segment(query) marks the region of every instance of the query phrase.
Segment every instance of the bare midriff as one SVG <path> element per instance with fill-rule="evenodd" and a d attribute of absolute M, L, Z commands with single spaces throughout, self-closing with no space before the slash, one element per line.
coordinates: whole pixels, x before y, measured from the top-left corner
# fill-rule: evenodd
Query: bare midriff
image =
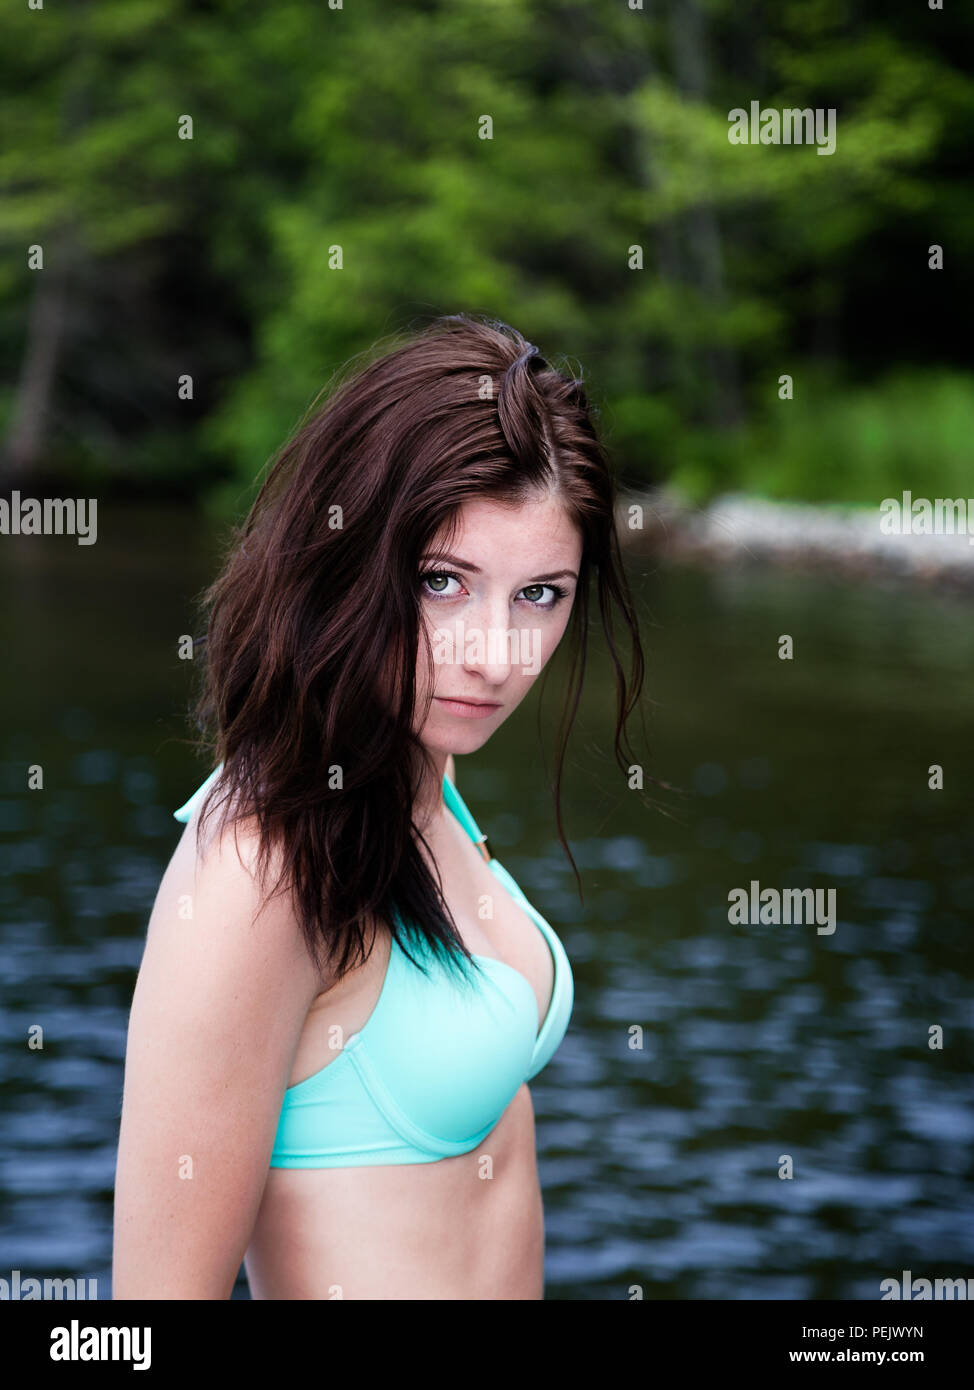
<path fill-rule="evenodd" d="M 470 1153 L 429 1163 L 330 1169 L 271 1169 L 245 1261 L 253 1299 L 398 1299 L 531 1300 L 543 1298 L 544 1232 L 542 1200 L 537 1170 L 533 1105 L 527 1084 L 521 1087 L 490 1134 Z"/>

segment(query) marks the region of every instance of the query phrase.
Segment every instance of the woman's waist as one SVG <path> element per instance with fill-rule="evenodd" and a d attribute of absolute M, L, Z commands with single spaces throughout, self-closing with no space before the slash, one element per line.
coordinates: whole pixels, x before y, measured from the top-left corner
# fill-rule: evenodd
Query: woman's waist
<path fill-rule="evenodd" d="M 410 1278 L 454 1285 L 459 1278 L 477 1288 L 483 1279 L 511 1278 L 519 1263 L 543 1247 L 543 1213 L 536 1158 L 533 1107 L 525 1084 L 491 1133 L 469 1152 L 428 1163 L 296 1169 L 270 1168 L 246 1259 L 255 1297 L 296 1298 L 425 1296 L 390 1292 L 328 1293 L 332 1286 L 379 1289 L 399 1271 L 410 1271 Z M 462 1297 L 493 1297 L 471 1291 Z"/>

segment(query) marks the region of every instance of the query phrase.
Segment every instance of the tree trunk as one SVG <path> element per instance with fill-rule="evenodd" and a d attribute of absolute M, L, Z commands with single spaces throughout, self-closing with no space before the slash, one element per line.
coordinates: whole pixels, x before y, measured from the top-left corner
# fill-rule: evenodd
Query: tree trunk
<path fill-rule="evenodd" d="M 707 45 L 709 41 L 706 17 L 697 0 L 682 0 L 670 10 L 674 69 L 681 92 L 700 103 L 707 99 L 709 81 Z M 727 301 L 722 240 L 718 217 L 713 204 L 702 202 L 688 212 L 685 219 L 694 281 L 717 306 L 725 306 Z M 736 351 L 729 344 L 708 348 L 704 354 L 713 387 L 711 410 L 714 422 L 723 426 L 732 426 L 740 421 L 742 413 L 739 364 Z"/>
<path fill-rule="evenodd" d="M 65 317 L 68 279 L 58 254 L 65 244 L 60 238 L 45 246 L 45 269 L 29 272 L 36 278 L 28 319 L 25 349 L 4 451 L 5 471 L 14 485 L 42 471 L 52 410 L 55 379 Z"/>

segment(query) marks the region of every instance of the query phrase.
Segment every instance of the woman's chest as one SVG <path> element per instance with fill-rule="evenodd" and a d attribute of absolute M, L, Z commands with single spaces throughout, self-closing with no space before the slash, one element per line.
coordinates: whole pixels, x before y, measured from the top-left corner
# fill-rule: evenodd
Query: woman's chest
<path fill-rule="evenodd" d="M 436 858 L 445 902 L 468 949 L 473 954 L 490 956 L 503 962 L 525 977 L 535 994 L 539 1019 L 543 1019 L 548 1011 L 554 984 L 554 961 L 546 939 L 523 905 L 516 900 L 461 830 L 459 840 L 454 834 L 443 834 L 436 845 Z"/>

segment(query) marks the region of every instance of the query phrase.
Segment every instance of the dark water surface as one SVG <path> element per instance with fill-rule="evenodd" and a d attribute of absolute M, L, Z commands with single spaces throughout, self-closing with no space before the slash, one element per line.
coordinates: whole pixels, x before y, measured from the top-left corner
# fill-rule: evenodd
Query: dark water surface
<path fill-rule="evenodd" d="M 647 1298 L 878 1298 L 883 1278 L 974 1276 L 974 1114 L 971 932 L 974 624 L 970 602 L 766 570 L 669 571 L 637 558 L 632 572 L 647 629 L 653 770 L 685 791 L 660 798 L 671 815 L 647 808 L 611 760 L 612 691 L 606 663 L 599 658 L 569 759 L 565 825 L 584 881 L 584 904 L 557 839 L 539 751 L 534 697 L 479 755 L 459 761 L 458 784 L 498 856 L 562 936 L 576 971 L 576 1011 L 562 1048 L 533 1085 L 546 1210 L 548 1298 L 625 1299 L 636 1284 Z M 97 1278 L 100 1297 L 110 1296 L 111 1205 L 127 1014 L 151 902 L 180 829 L 170 815 L 207 774 L 183 740 L 192 669 L 176 655 L 179 635 L 194 632 L 191 599 L 209 577 L 217 542 L 206 524 L 180 511 L 101 509 L 98 544 L 79 548 L 71 537 L 2 539 L 0 620 L 5 660 L 0 735 L 0 1276 Z M 727 894 L 754 881 L 762 887 L 835 890 L 836 926 L 730 923 Z M 43 790 L 26 790 L 29 766 L 43 767 Z M 931 765 L 943 766 L 944 790 L 927 787 Z M 541 708 L 557 714 L 557 672 Z M 778 659 L 780 635 L 793 637 L 794 659 Z M 27 1046 L 39 1024 L 44 1048 Z"/>

